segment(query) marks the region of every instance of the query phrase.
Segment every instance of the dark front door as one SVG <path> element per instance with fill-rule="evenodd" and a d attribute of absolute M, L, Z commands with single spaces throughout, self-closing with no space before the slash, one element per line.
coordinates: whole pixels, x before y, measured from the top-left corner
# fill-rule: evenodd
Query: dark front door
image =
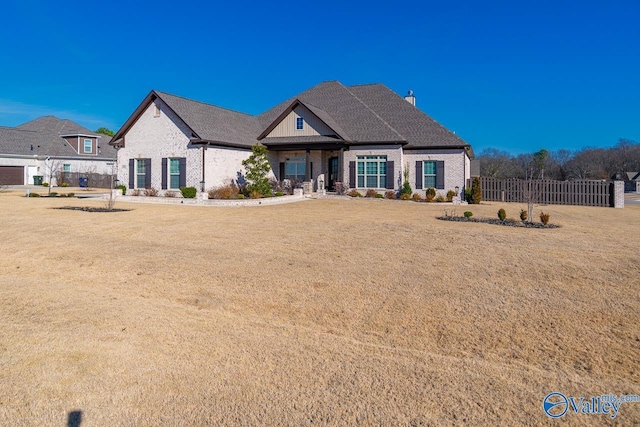
<path fill-rule="evenodd" d="M 338 179 L 338 172 L 339 164 L 338 157 L 329 157 L 328 172 L 328 180 L 327 184 L 329 191 L 335 191 L 335 183 Z"/>

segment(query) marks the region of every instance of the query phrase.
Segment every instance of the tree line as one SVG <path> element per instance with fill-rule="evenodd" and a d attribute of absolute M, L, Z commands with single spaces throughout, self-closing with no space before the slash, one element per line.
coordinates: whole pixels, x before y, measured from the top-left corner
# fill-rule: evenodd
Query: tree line
<path fill-rule="evenodd" d="M 576 151 L 562 149 L 555 151 L 549 151 L 545 149 L 532 153 L 513 155 L 507 152 L 491 148 L 483 150 L 476 158 L 480 161 L 480 176 L 492 177 L 503 179 L 509 178 L 570 180 L 585 179 L 625 179 L 625 172 L 640 172 L 640 144 L 628 139 L 620 139 L 616 145 L 610 148 L 586 148 Z"/>

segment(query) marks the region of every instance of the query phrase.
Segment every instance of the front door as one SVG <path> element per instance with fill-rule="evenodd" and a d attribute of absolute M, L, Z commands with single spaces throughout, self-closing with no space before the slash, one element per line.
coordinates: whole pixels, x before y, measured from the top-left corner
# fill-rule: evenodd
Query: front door
<path fill-rule="evenodd" d="M 339 166 L 338 157 L 329 157 L 328 172 L 328 180 L 327 184 L 329 191 L 335 191 L 335 183 L 338 179 L 338 168 Z"/>

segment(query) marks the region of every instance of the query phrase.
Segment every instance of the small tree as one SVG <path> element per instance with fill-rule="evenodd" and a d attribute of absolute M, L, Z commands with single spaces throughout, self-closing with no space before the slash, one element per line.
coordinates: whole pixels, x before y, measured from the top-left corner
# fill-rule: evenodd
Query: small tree
<path fill-rule="evenodd" d="M 256 143 L 252 148 L 252 153 L 247 159 L 242 161 L 242 165 L 247 169 L 246 178 L 249 183 L 246 188 L 250 193 L 254 194 L 258 193 L 262 195 L 269 194 L 271 191 L 271 186 L 269 182 L 268 174 L 271 168 L 268 159 L 268 152 L 266 147 Z"/>
<path fill-rule="evenodd" d="M 482 192 L 481 185 L 479 177 L 474 177 L 472 183 L 472 187 L 471 189 L 472 193 L 471 198 L 472 200 L 472 204 L 480 204 L 482 200 Z"/>
<path fill-rule="evenodd" d="M 411 186 L 409 182 L 409 165 L 407 162 L 404 169 L 403 174 L 404 179 L 403 184 L 400 190 L 400 197 L 404 196 L 407 200 L 410 198 L 413 192 Z"/>
<path fill-rule="evenodd" d="M 61 169 L 61 165 L 60 161 L 49 158 L 45 159 L 45 167 L 46 177 L 45 177 L 48 181 L 49 186 L 48 187 L 48 195 L 50 196 L 51 192 L 51 188 L 53 185 L 53 180 L 58 174 Z M 57 185 L 60 185 L 61 183 L 56 182 Z"/>
<path fill-rule="evenodd" d="M 104 127 L 100 127 L 94 132 L 109 136 L 113 137 L 115 134 L 115 132 L 108 128 Z"/>

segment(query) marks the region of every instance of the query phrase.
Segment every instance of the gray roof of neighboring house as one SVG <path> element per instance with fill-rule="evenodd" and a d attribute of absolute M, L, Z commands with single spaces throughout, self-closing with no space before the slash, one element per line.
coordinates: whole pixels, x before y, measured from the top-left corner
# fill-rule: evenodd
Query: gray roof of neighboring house
<path fill-rule="evenodd" d="M 627 180 L 640 180 L 640 172 L 628 172 L 626 174 L 627 176 Z"/>
<path fill-rule="evenodd" d="M 160 99 L 165 102 L 202 140 L 217 142 L 224 142 L 240 146 L 250 147 L 256 143 L 256 137 L 261 131 L 260 125 L 256 117 L 246 114 L 161 92 L 154 91 Z"/>
<path fill-rule="evenodd" d="M 107 143 L 112 139 L 106 135 L 97 134 L 67 119 L 59 119 L 53 116 L 44 116 L 28 122 L 14 128 L 0 127 L 0 154 L 52 156 L 59 157 L 96 158 L 109 158 L 115 159 L 115 149 Z M 79 155 L 60 135 L 85 135 L 100 136 L 98 143 L 100 154 L 96 156 Z"/>

